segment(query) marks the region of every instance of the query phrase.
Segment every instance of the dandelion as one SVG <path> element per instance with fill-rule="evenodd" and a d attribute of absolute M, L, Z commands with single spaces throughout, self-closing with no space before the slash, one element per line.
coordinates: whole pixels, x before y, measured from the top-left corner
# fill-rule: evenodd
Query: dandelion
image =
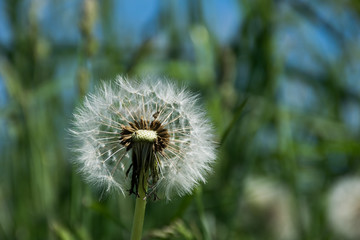
<path fill-rule="evenodd" d="M 138 197 L 135 212 L 138 210 L 138 201 L 145 202 L 147 198 L 151 197 L 155 199 L 159 196 L 163 196 L 168 199 L 174 194 L 183 195 L 191 192 L 194 187 L 201 182 L 205 182 L 205 176 L 211 169 L 211 165 L 215 157 L 212 129 L 202 109 L 198 107 L 197 97 L 182 89 L 177 88 L 169 82 L 160 79 L 154 81 L 147 79 L 138 82 L 118 77 L 115 83 L 111 84 L 104 83 L 95 93 L 86 97 L 83 106 L 76 110 L 73 133 L 79 144 L 76 150 L 79 154 L 77 161 L 80 165 L 81 171 L 89 182 L 106 187 L 107 190 L 116 189 L 123 193 L 127 192 Z M 144 211 L 145 203 L 143 205 L 139 211 Z"/>
<path fill-rule="evenodd" d="M 328 210 L 328 217 L 331 228 L 338 234 L 347 239 L 360 239 L 360 177 L 349 177 L 340 180 L 333 186 L 329 194 L 328 201 L 327 212 Z"/>
<path fill-rule="evenodd" d="M 257 234 L 262 234 L 260 238 L 270 235 L 275 239 L 286 240 L 290 240 L 297 239 L 297 235 L 295 215 L 293 209 L 293 200 L 289 190 L 277 182 L 271 179 L 263 177 L 249 177 L 244 184 L 244 192 L 241 204 L 241 215 L 244 219 L 240 222 L 247 224 L 247 228 L 254 228 Z M 257 231 L 262 227 L 264 231 Z"/>

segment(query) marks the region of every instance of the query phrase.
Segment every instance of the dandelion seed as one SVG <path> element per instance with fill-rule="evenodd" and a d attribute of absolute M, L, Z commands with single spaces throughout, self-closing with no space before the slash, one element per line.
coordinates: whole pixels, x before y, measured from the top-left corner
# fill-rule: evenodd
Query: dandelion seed
<path fill-rule="evenodd" d="M 176 88 L 173 84 L 162 80 L 152 81 L 148 79 L 137 82 L 118 77 L 115 83 L 111 84 L 104 83 L 95 93 L 86 97 L 83 106 L 76 110 L 73 133 L 79 145 L 76 149 L 79 153 L 77 161 L 81 166 L 81 170 L 87 180 L 98 185 L 105 186 L 108 190 L 112 188 L 138 196 L 140 190 L 146 191 L 146 197 L 162 195 L 169 199 L 173 194 L 182 195 L 191 192 L 194 187 L 201 182 L 205 182 L 205 176 L 211 169 L 211 165 L 215 158 L 213 135 L 212 129 L 204 113 L 197 105 L 197 98 L 184 90 Z M 145 186 L 140 181 L 146 181 L 149 189 L 138 189 Z M 148 175 L 147 180 L 141 179 L 141 175 Z"/>

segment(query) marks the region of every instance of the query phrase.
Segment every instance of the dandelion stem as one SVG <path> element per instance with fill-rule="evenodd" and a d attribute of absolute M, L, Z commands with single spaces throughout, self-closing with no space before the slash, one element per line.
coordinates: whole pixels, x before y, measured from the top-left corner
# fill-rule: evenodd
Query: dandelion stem
<path fill-rule="evenodd" d="M 144 220 L 146 204 L 146 195 L 145 191 L 147 191 L 147 184 L 148 172 L 140 174 L 139 185 L 138 193 L 139 195 L 136 199 L 135 211 L 134 216 L 132 229 L 131 240 L 140 240 L 142 235 L 143 224 Z M 143 180 L 144 176 L 146 178 Z"/>

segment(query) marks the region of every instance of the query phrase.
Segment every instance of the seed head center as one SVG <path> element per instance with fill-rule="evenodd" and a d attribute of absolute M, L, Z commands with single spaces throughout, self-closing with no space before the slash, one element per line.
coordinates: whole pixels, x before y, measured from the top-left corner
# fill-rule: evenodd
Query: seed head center
<path fill-rule="evenodd" d="M 156 141 L 157 135 L 156 131 L 150 130 L 136 130 L 132 135 L 132 140 L 135 142 L 148 142 L 152 143 Z"/>

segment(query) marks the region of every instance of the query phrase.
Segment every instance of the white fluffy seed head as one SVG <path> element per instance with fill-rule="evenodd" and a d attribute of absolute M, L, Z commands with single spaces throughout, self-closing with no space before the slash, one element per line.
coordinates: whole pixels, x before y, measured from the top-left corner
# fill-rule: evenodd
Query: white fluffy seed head
<path fill-rule="evenodd" d="M 269 178 L 252 176 L 245 180 L 244 185 L 244 191 L 241 200 L 241 211 L 243 218 L 242 223 L 247 224 L 251 226 L 255 226 L 266 234 L 272 235 L 273 239 L 286 240 L 290 240 L 297 239 L 296 223 L 293 208 L 293 200 L 289 191 L 279 183 Z"/>
<path fill-rule="evenodd" d="M 160 197 L 165 196 L 168 200 L 173 194 L 181 195 L 190 193 L 195 186 L 201 182 L 205 182 L 205 177 L 211 170 L 211 166 L 215 159 L 215 147 L 213 130 L 204 112 L 197 103 L 197 97 L 184 89 L 180 89 L 168 81 L 161 79 L 145 79 L 138 81 L 118 77 L 114 83 L 104 83 L 93 94 L 89 94 L 85 99 L 83 106 L 77 109 L 74 115 L 74 126 L 71 131 L 78 143 L 76 150 L 79 154 L 76 162 L 80 165 L 81 171 L 89 182 L 102 186 L 106 186 L 108 190 L 112 188 L 125 192 L 129 189 L 131 179 L 125 175 L 131 164 L 131 151 L 119 143 L 119 138 L 124 126 L 131 122 L 142 119 L 150 121 L 156 119 L 167 129 L 169 136 L 169 144 L 164 150 L 162 154 L 156 154 L 160 161 L 159 168 L 160 178 L 153 187 Z M 136 140 L 150 140 L 155 138 L 156 132 L 145 130 L 137 130 Z"/>
<path fill-rule="evenodd" d="M 343 178 L 335 184 L 332 188 L 329 195 L 328 200 L 328 217 L 331 227 L 335 232 L 341 236 L 346 239 L 360 239 L 360 177 Z"/>

